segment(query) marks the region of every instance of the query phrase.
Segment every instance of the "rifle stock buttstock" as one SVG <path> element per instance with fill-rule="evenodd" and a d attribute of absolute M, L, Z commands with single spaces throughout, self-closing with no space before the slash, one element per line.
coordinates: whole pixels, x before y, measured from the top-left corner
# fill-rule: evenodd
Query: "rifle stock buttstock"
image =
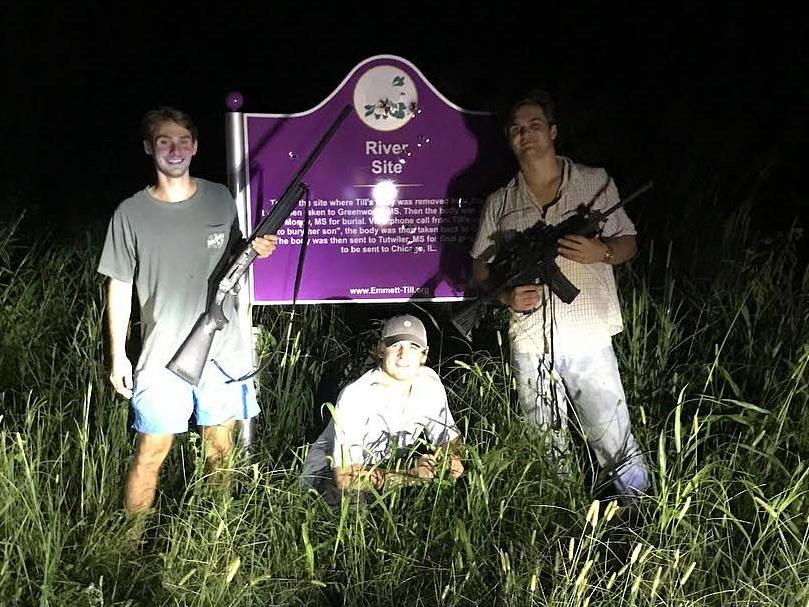
<path fill-rule="evenodd" d="M 220 330 L 222 326 L 214 315 L 207 312 L 199 317 L 191 331 L 175 354 L 167 365 L 168 369 L 187 382 L 195 386 L 198 385 L 211 348 L 216 331 Z"/>

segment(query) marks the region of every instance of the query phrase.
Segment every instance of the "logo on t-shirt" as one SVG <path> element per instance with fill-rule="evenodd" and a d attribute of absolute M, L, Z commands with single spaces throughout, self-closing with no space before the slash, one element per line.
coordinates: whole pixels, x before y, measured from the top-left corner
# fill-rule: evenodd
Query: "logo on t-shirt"
<path fill-rule="evenodd" d="M 221 249 L 224 245 L 225 240 L 225 236 L 224 232 L 217 232 L 208 234 L 207 239 L 207 249 Z"/>

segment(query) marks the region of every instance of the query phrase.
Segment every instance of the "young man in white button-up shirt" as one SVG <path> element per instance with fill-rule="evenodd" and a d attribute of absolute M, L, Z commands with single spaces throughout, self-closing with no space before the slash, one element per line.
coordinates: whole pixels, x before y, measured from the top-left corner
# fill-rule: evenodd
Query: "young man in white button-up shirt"
<path fill-rule="evenodd" d="M 622 330 L 622 320 L 612 267 L 631 259 L 637 251 L 634 225 L 622 208 L 609 216 L 597 236 L 569 235 L 559 240 L 557 262 L 562 272 L 581 292 L 571 304 L 565 304 L 544 285 L 522 285 L 504 293 L 499 300 L 513 311 L 509 331 L 513 369 L 521 408 L 531 423 L 547 431 L 548 446 L 559 455 L 567 449 L 568 399 L 575 405 L 577 420 L 589 444 L 622 495 L 633 496 L 648 489 L 648 471 L 632 434 L 625 397 L 610 337 Z M 513 104 L 505 132 L 520 169 L 512 181 L 489 196 L 483 209 L 479 229 L 472 251 L 474 279 L 485 289 L 489 278 L 489 264 L 505 241 L 537 223 L 556 224 L 576 211 L 580 204 L 592 205 L 592 209 L 604 210 L 619 200 L 617 188 L 605 170 L 579 164 L 556 154 L 555 143 L 558 133 L 553 100 L 545 91 L 533 91 Z"/>
<path fill-rule="evenodd" d="M 446 465 L 448 474 L 456 478 L 464 472 L 458 450 L 460 436 L 453 417 L 448 407 L 445 389 L 436 373 L 425 365 L 428 349 L 426 331 L 422 322 L 413 316 L 403 315 L 390 318 L 385 322 L 377 349 L 380 365 L 344 388 L 337 399 L 332 420 L 310 448 L 304 465 L 303 482 L 328 494 L 335 489 L 342 490 L 371 485 L 379 489 L 386 484 L 410 483 L 433 478 L 440 467 Z M 403 470 L 392 470 L 384 464 L 415 448 L 421 437 L 430 452 L 418 456 L 412 466 Z"/>

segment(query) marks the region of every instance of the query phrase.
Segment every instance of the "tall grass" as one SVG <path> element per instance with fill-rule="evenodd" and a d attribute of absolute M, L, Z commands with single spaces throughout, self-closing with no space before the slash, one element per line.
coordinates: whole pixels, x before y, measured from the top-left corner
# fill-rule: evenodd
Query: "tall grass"
<path fill-rule="evenodd" d="M 368 366 L 372 334 L 353 335 L 340 306 L 261 309 L 259 394 L 264 412 L 253 457 L 235 466 L 233 492 L 217 494 L 205 481 L 198 438 L 193 433 L 178 441 L 164 470 L 156 512 L 148 521 L 143 546 L 126 542 L 127 523 L 120 514 L 122 481 L 132 449 L 126 406 L 107 386 L 103 349 L 101 280 L 93 273 L 99 243 L 88 238 L 57 246 L 47 239 L 32 239 L 13 222 L 0 227 L 0 399 L 0 605 L 48 605 L 809 605 L 809 467 L 807 280 L 794 255 L 795 233 L 769 243 L 753 231 L 744 207 L 725 221 L 714 269 L 701 275 L 677 270 L 678 242 L 655 249 L 620 274 L 626 329 L 615 341 L 637 435 L 653 471 L 653 492 L 631 510 L 609 501 L 594 501 L 590 458 L 581 447 L 573 453 L 567 477 L 544 457 L 543 439 L 520 418 L 512 404 L 506 352 L 493 352 L 440 361 L 452 407 L 468 441 L 464 478 L 373 493 L 370 503 L 346 498 L 338 509 L 297 487 L 303 441 L 319 429 L 324 380 L 338 387 Z"/>

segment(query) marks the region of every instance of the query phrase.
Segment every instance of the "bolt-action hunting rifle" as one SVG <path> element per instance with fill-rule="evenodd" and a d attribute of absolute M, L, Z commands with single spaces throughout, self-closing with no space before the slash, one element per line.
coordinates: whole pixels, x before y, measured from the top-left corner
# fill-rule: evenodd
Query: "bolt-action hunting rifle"
<path fill-rule="evenodd" d="M 236 257 L 219 281 L 216 291 L 209 295 L 207 308 L 194 325 L 191 331 L 167 365 L 168 369 L 192 385 L 197 385 L 207 360 L 216 332 L 224 328 L 229 321 L 223 311 L 223 305 L 227 298 L 235 295 L 239 287 L 239 281 L 257 256 L 257 252 L 252 246 L 252 242 L 258 237 L 276 233 L 306 193 L 307 187 L 301 180 L 351 110 L 351 106 L 347 105 L 342 110 L 286 188 L 269 213 L 261 221 L 247 240 L 243 250 Z"/>
<path fill-rule="evenodd" d="M 479 322 L 486 306 L 497 301 L 503 293 L 520 285 L 533 284 L 545 284 L 564 303 L 571 303 L 579 293 L 579 289 L 566 278 L 554 260 L 558 254 L 558 240 L 567 235 L 580 235 L 591 237 L 598 233 L 599 225 L 613 212 L 652 188 L 653 182 L 649 182 L 605 211 L 593 210 L 582 204 L 574 214 L 555 225 L 547 225 L 540 221 L 505 243 L 490 265 L 489 290 L 475 301 L 459 310 L 452 318 L 452 322 L 462 335 L 468 338 L 472 330 Z"/>

